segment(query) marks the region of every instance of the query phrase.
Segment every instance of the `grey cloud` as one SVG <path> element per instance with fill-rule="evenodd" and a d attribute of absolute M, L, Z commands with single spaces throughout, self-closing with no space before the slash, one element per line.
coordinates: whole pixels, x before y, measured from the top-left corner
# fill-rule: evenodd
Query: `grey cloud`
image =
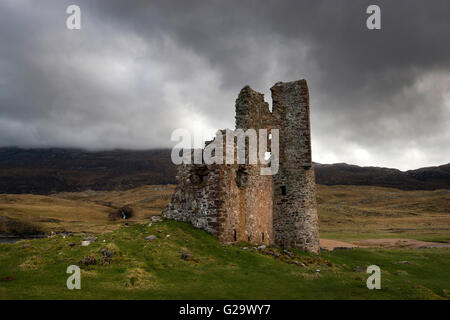
<path fill-rule="evenodd" d="M 312 106 L 313 150 L 314 160 L 320 162 L 345 161 L 358 164 L 391 166 L 405 169 L 448 162 L 450 157 L 450 45 L 447 40 L 450 29 L 450 3 L 444 0 L 424 1 L 312 1 L 121 1 L 117 0 L 77 1 L 82 9 L 82 31 L 65 30 L 65 9 L 72 1 L 41 1 L 38 6 L 27 0 L 5 1 L 0 6 L 0 145 L 69 146 L 92 148 L 146 148 L 170 146 L 170 132 L 177 127 L 194 128 L 199 125 L 209 128 L 233 127 L 234 114 L 233 103 L 240 88 L 247 84 L 266 94 L 266 100 L 270 102 L 269 87 L 277 81 L 305 78 L 309 81 Z M 370 31 L 365 28 L 365 10 L 369 4 L 379 4 L 382 10 L 382 31 Z"/>

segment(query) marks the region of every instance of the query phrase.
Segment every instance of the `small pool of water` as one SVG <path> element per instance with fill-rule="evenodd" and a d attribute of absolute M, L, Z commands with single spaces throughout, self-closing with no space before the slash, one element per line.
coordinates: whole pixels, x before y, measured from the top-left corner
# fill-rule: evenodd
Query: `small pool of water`
<path fill-rule="evenodd" d="M 44 235 L 35 235 L 37 236 L 21 237 L 16 237 L 0 236 L 0 243 L 14 244 L 15 243 L 21 240 L 28 240 L 44 238 L 47 237 Z"/>
<path fill-rule="evenodd" d="M 21 238 L 0 238 L 0 243 L 7 243 L 12 244 L 17 242 L 23 239 Z"/>

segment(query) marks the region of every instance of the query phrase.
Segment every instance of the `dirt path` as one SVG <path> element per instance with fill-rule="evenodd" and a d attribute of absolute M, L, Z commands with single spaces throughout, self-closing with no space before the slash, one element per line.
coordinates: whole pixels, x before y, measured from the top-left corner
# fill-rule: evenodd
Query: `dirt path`
<path fill-rule="evenodd" d="M 397 248 L 417 249 L 430 248 L 450 248 L 450 242 L 446 243 L 432 242 L 428 242 L 411 239 L 383 238 L 381 239 L 372 239 L 362 240 L 350 242 L 345 242 L 334 240 L 324 239 L 320 239 L 320 244 L 321 248 L 328 250 L 342 249 L 361 248 L 390 248 L 388 249 Z"/>
<path fill-rule="evenodd" d="M 334 240 L 326 239 L 320 239 L 320 247 L 325 249 L 331 251 L 337 248 L 340 249 L 348 249 L 357 248 L 358 246 L 354 244 L 351 243 Z"/>

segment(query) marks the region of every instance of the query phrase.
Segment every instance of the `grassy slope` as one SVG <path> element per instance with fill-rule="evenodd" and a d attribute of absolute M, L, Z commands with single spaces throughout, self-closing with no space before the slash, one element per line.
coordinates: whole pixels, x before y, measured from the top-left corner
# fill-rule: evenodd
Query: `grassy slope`
<path fill-rule="evenodd" d="M 0 279 L 13 275 L 16 280 L 0 281 L 0 299 L 90 299 L 94 298 L 113 299 L 307 299 L 437 299 L 450 297 L 450 251 L 446 249 L 408 250 L 342 250 L 322 253 L 321 258 L 296 251 L 297 260 L 306 263 L 305 267 L 287 263 L 253 250 L 241 250 L 241 246 L 223 246 L 212 236 L 187 224 L 170 221 L 164 221 L 150 226 L 139 224 L 120 228 L 113 232 L 99 236 L 99 240 L 88 247 L 80 247 L 81 235 L 65 238 L 58 236 L 51 238 L 19 242 L 13 245 L 0 244 Z M 116 249 L 111 265 L 104 266 L 98 265 L 82 267 L 81 290 L 67 290 L 66 285 L 66 267 L 72 264 L 80 264 L 80 260 L 88 254 L 100 259 L 100 249 L 107 245 Z M 365 283 L 368 275 L 362 271 L 355 271 L 356 266 L 366 267 L 372 264 L 380 265 L 382 272 L 382 290 L 367 290 Z M 197 261 L 186 261 L 180 258 L 180 250 L 187 250 Z M 144 239 L 149 233 L 158 236 L 157 240 L 149 242 Z M 78 243 L 76 247 L 69 247 L 70 242 Z M 405 259 L 411 264 L 398 264 Z"/>
<path fill-rule="evenodd" d="M 36 225 L 45 231 L 86 231 L 96 233 L 109 244 L 113 243 L 119 249 L 111 265 L 83 267 L 81 291 L 70 291 L 64 286 L 68 275 L 64 272 L 69 264 L 78 264 L 88 253 L 100 258 L 99 249 L 106 244 L 97 242 L 88 247 L 79 247 L 82 235 L 64 239 L 59 236 L 53 238 L 20 242 L 14 245 L 0 245 L 0 279 L 10 276 L 17 278 L 11 281 L 0 281 L 0 298 L 76 298 L 80 299 L 99 298 L 181 298 L 267 298 L 282 299 L 315 298 L 364 299 L 395 298 L 408 299 L 449 298 L 450 249 L 406 250 L 346 250 L 322 253 L 320 257 L 331 262 L 331 267 L 322 259 L 315 259 L 304 268 L 277 260 L 273 257 L 231 246 L 222 246 L 211 236 L 186 224 L 167 222 L 149 227 L 138 223 L 146 223 L 151 215 L 158 214 L 168 204 L 174 186 L 146 186 L 126 191 L 62 193 L 48 197 L 31 195 L 0 195 L 0 216 Z M 384 237 L 444 241 L 450 240 L 450 194 L 449 190 L 423 191 L 403 191 L 385 188 L 352 186 L 318 186 L 318 199 L 321 237 L 333 239 L 352 240 Z M 366 273 L 354 271 L 356 266 L 366 267 L 371 264 L 378 264 L 382 270 L 382 291 L 369 291 L 365 285 Z M 108 213 L 124 205 L 132 205 L 136 214 L 129 222 L 137 225 L 119 228 L 124 221 L 108 221 Z M 180 260 L 180 250 L 187 249 L 199 262 Z M 151 242 L 143 240 L 149 233 L 164 237 L 167 233 L 172 236 Z M 297 260 L 306 261 L 307 255 L 302 254 Z M 405 259 L 413 264 L 397 264 Z M 79 246 L 69 247 L 69 242 L 75 242 Z M 31 247 L 21 248 L 27 242 Z"/>

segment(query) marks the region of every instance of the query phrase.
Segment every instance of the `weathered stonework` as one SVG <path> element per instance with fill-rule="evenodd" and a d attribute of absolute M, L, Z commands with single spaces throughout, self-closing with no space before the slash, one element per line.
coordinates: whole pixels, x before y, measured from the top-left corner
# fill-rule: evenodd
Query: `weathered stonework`
<path fill-rule="evenodd" d="M 247 86 L 242 89 L 236 101 L 236 129 L 279 129 L 280 135 L 279 152 L 280 164 L 278 173 L 272 176 L 261 175 L 260 170 L 263 164 L 248 164 L 248 151 L 246 164 L 200 164 L 179 165 L 177 178 L 179 182 L 170 204 L 162 214 L 167 218 L 188 222 L 215 235 L 223 242 L 247 241 L 254 244 L 274 244 L 284 247 L 294 247 L 313 252 L 319 252 L 319 237 L 315 193 L 314 170 L 312 166 L 309 111 L 309 93 L 305 79 L 287 83 L 279 82 L 272 87 L 273 107 L 272 113 L 264 100 L 264 96 Z"/>
<path fill-rule="evenodd" d="M 311 158 L 310 118 L 309 101 L 309 90 L 305 80 L 286 83 L 278 83 L 271 87 L 273 103 L 273 126 L 280 129 L 280 148 L 279 152 L 280 166 L 278 174 L 273 176 L 274 189 L 274 226 L 275 242 L 279 245 L 287 247 L 298 247 L 310 251 L 319 252 L 318 222 L 316 201 L 314 171 Z"/>

